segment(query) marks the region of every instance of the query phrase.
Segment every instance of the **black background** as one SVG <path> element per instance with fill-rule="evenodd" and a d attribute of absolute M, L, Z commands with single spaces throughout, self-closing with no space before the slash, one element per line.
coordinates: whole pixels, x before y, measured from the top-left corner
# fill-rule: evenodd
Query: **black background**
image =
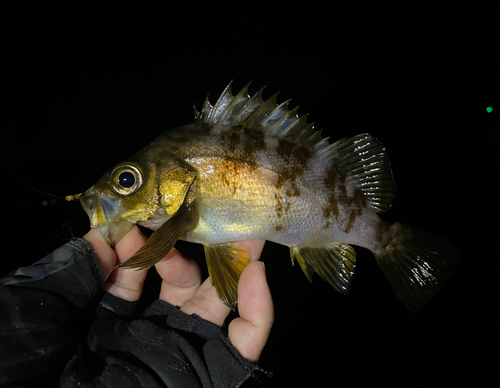
<path fill-rule="evenodd" d="M 88 219 L 78 203 L 69 203 L 43 194 L 33 188 L 62 197 L 86 190 L 107 170 L 164 131 L 193 121 L 193 102 L 199 108 L 208 92 L 213 102 L 232 78 L 234 93 L 250 80 L 252 93 L 267 84 L 266 97 L 280 90 L 280 101 L 293 97 L 292 106 L 300 105 L 299 114 L 307 113 L 332 141 L 366 131 L 383 141 L 392 164 L 398 192 L 391 209 L 384 217 L 429 229 L 455 242 L 462 249 L 462 264 L 434 299 L 418 314 L 408 313 L 385 280 L 370 252 L 360 249 L 352 291 L 344 297 L 316 276 L 310 285 L 298 266 L 291 267 L 288 249 L 268 242 L 262 255 L 275 304 L 276 320 L 271 337 L 262 357 L 262 366 L 273 371 L 276 387 L 288 382 L 327 386 L 452 386 L 471 372 L 478 379 L 491 371 L 485 351 L 498 344 L 493 322 L 499 255 L 496 219 L 498 215 L 495 175 L 498 164 L 498 107 L 487 89 L 498 81 L 494 21 L 466 9 L 444 9 L 438 12 L 416 5 L 412 12 L 388 14 L 382 11 L 348 12 L 326 8 L 266 11 L 252 17 L 249 3 L 225 16 L 229 9 L 173 9 L 94 5 L 81 2 L 50 1 L 37 3 L 19 2 L 17 8 L 3 11 L 2 58 L 2 89 L 4 96 L 2 171 L 3 182 L 2 199 L 3 238 L 2 273 L 37 260 L 74 236 L 82 236 L 88 229 Z M 179 249 L 195 258 L 205 268 L 202 246 L 179 242 Z M 147 294 L 156 294 L 158 279 L 152 271 Z M 495 106 L 493 113 L 485 114 L 487 105 Z"/>

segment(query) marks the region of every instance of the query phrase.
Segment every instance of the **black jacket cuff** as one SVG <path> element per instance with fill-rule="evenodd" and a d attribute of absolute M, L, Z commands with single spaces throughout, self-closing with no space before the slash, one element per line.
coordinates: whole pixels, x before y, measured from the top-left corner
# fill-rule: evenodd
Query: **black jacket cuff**
<path fill-rule="evenodd" d="M 81 239 L 73 239 L 30 266 L 19 268 L 5 278 L 0 280 L 0 286 L 16 286 L 47 290 L 53 292 L 66 299 L 81 309 L 86 308 L 91 299 L 101 290 L 104 284 L 104 274 L 98 260 L 89 244 Z"/>

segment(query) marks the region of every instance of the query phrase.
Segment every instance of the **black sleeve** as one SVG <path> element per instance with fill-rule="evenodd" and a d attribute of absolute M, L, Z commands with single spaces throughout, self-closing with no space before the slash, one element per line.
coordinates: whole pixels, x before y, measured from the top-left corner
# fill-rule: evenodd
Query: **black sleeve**
<path fill-rule="evenodd" d="M 10 276 L 0 280 L 0 385 L 12 383 L 25 387 L 30 380 L 36 386 L 89 387 L 218 387 L 260 386 L 260 380 L 268 375 L 256 365 L 244 359 L 227 340 L 227 334 L 215 325 L 194 315 L 189 316 L 164 301 L 155 301 L 140 315 L 138 302 L 127 302 L 103 292 L 104 276 L 98 261 L 89 245 L 84 240 L 76 239 L 69 242 L 32 266 L 18 269 Z"/>
<path fill-rule="evenodd" d="M 42 376 L 57 375 L 75 351 L 83 324 L 83 312 L 97 293 L 103 288 L 104 276 L 101 267 L 89 244 L 80 239 L 75 239 L 64 245 L 31 266 L 19 268 L 9 276 L 0 280 L 0 385 L 10 383 L 33 380 L 40 382 Z"/>

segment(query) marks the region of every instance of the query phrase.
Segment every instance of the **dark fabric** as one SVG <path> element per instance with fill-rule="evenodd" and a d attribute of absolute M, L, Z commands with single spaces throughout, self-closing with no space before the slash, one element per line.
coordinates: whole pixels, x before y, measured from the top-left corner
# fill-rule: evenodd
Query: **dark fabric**
<path fill-rule="evenodd" d="M 139 311 L 140 305 L 139 301 L 135 302 L 131 302 L 120 299 L 115 297 L 111 294 L 105 293 L 99 303 L 101 307 L 110 311 L 120 316 L 125 317 L 132 317 L 136 315 Z"/>
<path fill-rule="evenodd" d="M 254 364 L 244 359 L 228 341 L 226 332 L 195 315 L 189 316 L 181 312 L 178 308 L 160 300 L 154 302 L 143 311 L 139 311 L 140 303 L 124 301 L 102 291 L 104 276 L 98 261 L 89 245 L 81 239 L 74 239 L 31 266 L 18 269 L 0 281 L 0 385 L 11 384 L 16 386 L 109 387 L 236 387 L 261 382 L 257 377 L 262 371 Z"/>
<path fill-rule="evenodd" d="M 104 276 L 98 261 L 89 245 L 82 240 L 72 240 L 31 266 L 20 268 L 5 278 L 0 280 L 0 384 L 15 381 L 28 380 L 59 373 L 69 358 L 76 350 L 82 332 L 83 310 L 103 286 Z"/>
<path fill-rule="evenodd" d="M 207 340 L 216 336 L 221 332 L 220 328 L 212 323 L 202 319 L 196 315 L 189 316 L 183 313 L 176 307 L 172 306 L 164 301 L 159 300 L 152 303 L 152 304 L 145 312 L 145 317 L 153 319 L 153 317 L 167 317 L 166 322 L 169 327 L 181 329 L 187 332 L 193 333 L 206 340 Z"/>
<path fill-rule="evenodd" d="M 22 267 L 13 272 L 10 276 L 0 280 L 0 285 L 11 285 L 53 292 L 66 299 L 80 309 L 84 309 L 104 284 L 104 275 L 99 263 L 89 244 L 80 239 L 74 239 L 64 245 L 29 267 Z"/>

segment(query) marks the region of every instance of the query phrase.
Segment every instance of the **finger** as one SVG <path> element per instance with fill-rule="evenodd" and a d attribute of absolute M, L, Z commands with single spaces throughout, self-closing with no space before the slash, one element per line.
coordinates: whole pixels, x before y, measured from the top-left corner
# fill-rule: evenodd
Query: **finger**
<path fill-rule="evenodd" d="M 200 286 L 201 282 L 201 274 L 200 269 L 197 264 L 193 260 L 182 255 L 177 249 L 173 248 L 165 258 L 155 265 L 156 269 L 162 280 L 161 290 L 159 298 L 175 306 L 181 306 L 193 297 Z"/>
<path fill-rule="evenodd" d="M 231 310 L 220 301 L 215 289 L 211 284 L 210 279 L 206 279 L 204 283 L 200 287 L 192 299 L 191 299 L 181 306 L 181 311 L 189 315 L 194 314 L 221 327 L 224 323 Z M 241 240 L 237 242 L 248 246 L 250 251 L 250 259 L 254 261 L 259 259 L 265 242 L 265 240 Z"/>
<path fill-rule="evenodd" d="M 193 297 L 181 306 L 180 310 L 189 315 L 195 314 L 204 319 L 220 327 L 222 327 L 230 311 L 230 308 L 223 304 L 220 300 L 209 278 L 208 277 L 198 289 Z"/>
<path fill-rule="evenodd" d="M 240 317 L 233 320 L 228 327 L 229 340 L 242 356 L 252 362 L 257 362 L 268 339 L 274 320 L 274 309 L 271 294 L 267 283 L 265 271 L 263 263 L 251 262 L 244 270 L 240 278 L 238 288 L 238 308 Z"/>
<path fill-rule="evenodd" d="M 87 234 L 81 238 L 90 244 L 103 270 L 105 279 L 107 279 L 115 266 L 116 260 L 116 255 L 114 250 L 110 246 L 100 232 L 95 229 L 91 229 Z"/>
<path fill-rule="evenodd" d="M 138 270 L 134 269 L 128 269 L 118 268 L 111 273 L 105 284 L 104 289 L 116 297 L 129 301 L 137 301 L 140 297 L 142 293 L 143 284 L 147 275 L 147 269 Z M 116 264 L 123 263 L 135 254 L 145 243 L 147 239 L 140 231 L 138 227 L 134 226 L 115 246 L 115 250 L 117 259 Z"/>
<path fill-rule="evenodd" d="M 237 242 L 239 243 L 248 246 L 250 253 L 250 261 L 255 261 L 259 260 L 266 240 L 260 239 L 249 239 L 247 240 L 241 240 Z"/>

